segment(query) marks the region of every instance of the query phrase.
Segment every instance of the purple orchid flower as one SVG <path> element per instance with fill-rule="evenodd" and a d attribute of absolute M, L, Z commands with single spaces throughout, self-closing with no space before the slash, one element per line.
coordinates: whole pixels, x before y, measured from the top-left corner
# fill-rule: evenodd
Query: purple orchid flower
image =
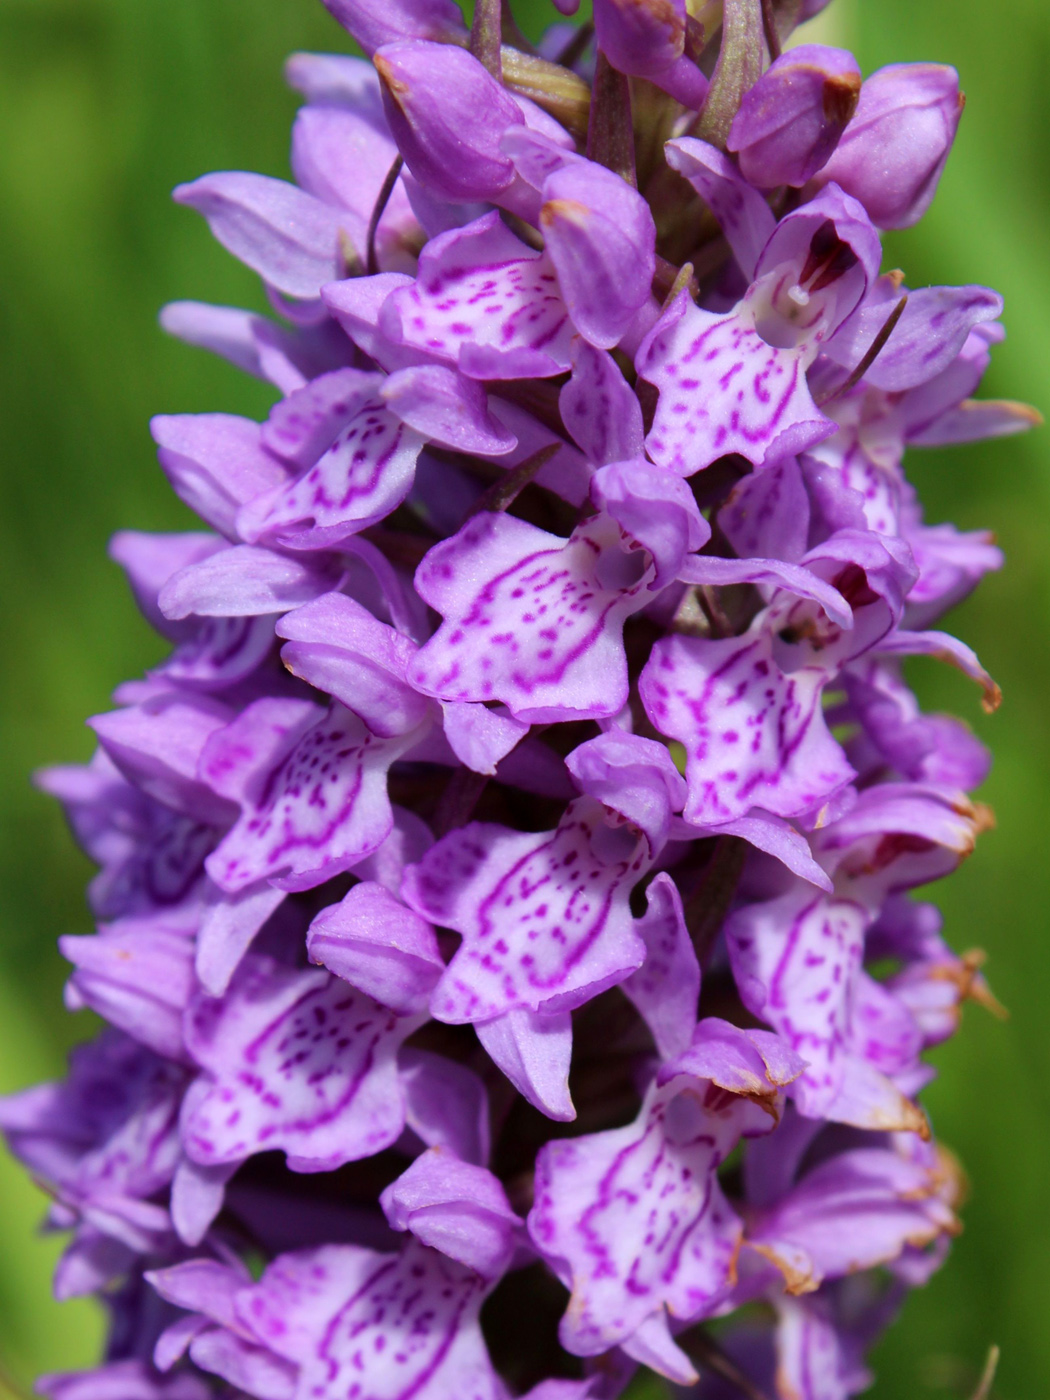
<path fill-rule="evenodd" d="M 802 1114 L 874 1129 L 925 1130 L 919 1111 L 894 1081 L 911 1071 L 922 1040 L 910 1012 L 862 970 L 866 933 L 887 897 L 947 874 L 972 848 L 981 815 L 958 793 L 919 785 L 883 784 L 861 794 L 844 816 L 821 831 L 813 841 L 819 858 L 834 878 L 834 893 L 822 894 L 803 882 L 769 902 L 752 904 L 730 916 L 726 929 L 727 944 L 742 997 L 758 1016 L 777 1029 L 808 1064 L 793 1093 Z"/>
<path fill-rule="evenodd" d="M 879 228 L 907 228 L 920 220 L 932 201 L 955 136 L 964 105 L 957 72 L 948 66 L 933 64 L 895 64 L 879 70 L 864 82 L 855 114 L 831 160 L 824 167 L 817 179 L 834 181 L 862 202 Z M 899 157 L 887 163 L 883 154 L 891 150 Z"/>
<path fill-rule="evenodd" d="M 751 286 L 728 316 L 701 310 L 682 291 L 668 307 L 640 347 L 636 360 L 639 375 L 658 388 L 660 399 L 646 445 L 654 461 L 686 476 L 708 467 L 716 457 L 737 451 L 756 467 L 810 447 L 834 431 L 814 403 L 804 375 L 822 348 L 855 310 L 877 275 L 881 249 L 875 231 L 860 204 L 832 185 L 776 226 L 767 204 L 748 186 L 739 224 L 726 216 L 723 229 Z M 724 201 L 738 210 L 743 180 L 719 152 L 690 137 L 668 145 L 669 159 L 718 210 Z"/>
<path fill-rule="evenodd" d="M 688 108 L 700 109 L 707 92 L 707 81 L 694 60 L 685 52 L 689 27 L 686 4 L 681 0 L 672 4 L 636 3 L 631 0 L 599 0 L 594 11 L 595 32 L 599 48 L 612 65 L 622 73 L 650 80 Z"/>
<path fill-rule="evenodd" d="M 780 1088 L 799 1072 L 800 1063 L 765 1032 L 741 1032 L 723 1021 L 701 1021 L 685 1053 L 664 1066 L 645 1100 L 639 1121 L 625 1128 L 547 1146 L 537 1166 L 537 1199 L 529 1218 L 530 1237 L 574 1293 L 559 1333 L 564 1347 L 579 1355 L 598 1355 L 614 1344 L 683 1385 L 696 1379 L 695 1369 L 670 1335 L 669 1319 L 685 1323 L 712 1313 L 731 1287 L 732 1264 L 741 1236 L 741 1224 L 722 1195 L 714 1173 L 741 1136 L 769 1130 Z M 630 1228 L 633 1204 L 641 1195 L 648 1205 L 636 1228 Z"/>
<path fill-rule="evenodd" d="M 763 189 L 783 185 L 802 186 L 828 161 L 854 113 L 861 90 L 861 73 L 852 55 L 845 51 L 806 43 L 777 58 L 759 81 L 745 94 L 729 132 L 728 149 L 737 155 L 742 175 L 756 188 Z"/>

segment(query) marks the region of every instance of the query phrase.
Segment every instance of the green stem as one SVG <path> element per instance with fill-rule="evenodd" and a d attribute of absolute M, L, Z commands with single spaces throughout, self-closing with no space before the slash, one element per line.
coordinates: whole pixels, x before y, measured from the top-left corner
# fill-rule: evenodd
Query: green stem
<path fill-rule="evenodd" d="M 744 867 L 749 848 L 748 843 L 741 837 L 724 835 L 717 838 L 713 855 L 697 887 L 684 905 L 685 921 L 702 967 L 708 962 L 716 939 L 731 905 Z"/>
<path fill-rule="evenodd" d="M 599 49 L 592 93 L 587 138 L 587 157 L 620 175 L 637 189 L 634 137 L 629 79 L 613 67 Z"/>
<path fill-rule="evenodd" d="M 761 76 L 765 36 L 761 0 L 725 0 L 721 45 L 706 102 L 691 133 L 724 151 L 729 131 L 743 96 Z"/>
<path fill-rule="evenodd" d="M 502 82 L 501 47 L 502 39 L 502 0 L 476 0 L 469 45 L 471 53 L 498 81 Z"/>

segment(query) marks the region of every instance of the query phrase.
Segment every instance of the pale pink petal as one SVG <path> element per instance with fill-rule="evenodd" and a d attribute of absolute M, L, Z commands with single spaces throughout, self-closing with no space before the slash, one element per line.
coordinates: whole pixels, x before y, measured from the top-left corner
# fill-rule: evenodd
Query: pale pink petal
<path fill-rule="evenodd" d="M 296 298 L 317 298 L 322 285 L 340 275 L 340 237 L 350 237 L 356 246 L 363 243 L 364 226 L 358 215 L 332 208 L 289 183 L 253 173 L 225 172 L 205 176 L 176 188 L 173 198 L 201 212 L 219 242 L 279 291 Z"/>
<path fill-rule="evenodd" d="M 242 965 L 227 994 L 221 999 L 202 998 L 190 1011 L 187 1022 L 187 1043 L 204 1072 L 184 1110 L 183 1133 L 187 1154 L 204 1166 L 236 1162 L 262 1150 L 283 1150 L 293 1171 L 325 1171 L 380 1151 L 398 1138 L 404 1125 L 404 1107 L 397 1076 L 396 1053 L 419 1019 L 402 1017 L 319 969 L 299 972 L 250 955 Z"/>
<path fill-rule="evenodd" d="M 574 1121 L 576 1114 L 569 1091 L 568 1078 L 572 1047 L 572 1029 L 570 1012 L 545 1013 L 518 1007 L 491 1020 L 478 1022 L 475 1028 L 479 1040 L 490 1057 L 522 1095 L 549 1118 L 565 1122 Z"/>
<path fill-rule="evenodd" d="M 629 892 L 647 866 L 647 847 L 626 829 L 607 826 L 603 807 L 585 797 L 570 805 L 557 830 L 533 835 L 477 822 L 449 833 L 406 873 L 403 895 L 422 915 L 463 934 L 463 941 L 437 987 L 431 1002 L 432 1015 L 453 1023 L 489 1020 L 519 1006 L 538 1011 L 564 1010 L 590 999 L 598 990 L 623 980 L 644 959 L 645 947 L 635 931 L 629 908 Z"/>
<path fill-rule="evenodd" d="M 748 815 L 754 807 L 781 817 L 801 815 L 821 806 L 855 776 L 840 746 L 830 735 L 820 703 L 827 675 L 822 667 L 810 666 L 785 674 L 775 662 L 770 635 L 761 632 L 719 641 L 676 636 L 657 641 L 639 682 L 645 710 L 658 730 L 685 745 L 688 792 L 684 815 L 694 825 L 719 825 Z"/>
<path fill-rule="evenodd" d="M 364 881 L 354 886 L 339 903 L 328 905 L 312 922 L 307 937 L 307 950 L 311 961 L 321 964 L 371 998 L 405 1015 L 424 1010 L 444 967 L 432 926 L 378 884 Z"/>
<path fill-rule="evenodd" d="M 421 648 L 408 674 L 418 689 L 444 700 L 503 701 L 516 718 L 533 722 L 615 714 L 626 700 L 627 670 L 622 641 L 623 620 L 645 605 L 645 557 L 624 555 L 615 533 L 599 518 L 580 525 L 568 541 L 508 515 L 483 513 L 470 520 L 456 536 L 432 548 L 416 572 L 416 587 L 422 597 L 446 619 L 435 635 Z"/>
<path fill-rule="evenodd" d="M 636 930 L 647 945 L 646 961 L 620 986 L 648 1024 L 661 1059 L 669 1059 L 685 1050 L 689 1043 L 696 1023 L 700 986 L 700 968 L 683 915 L 681 898 L 671 876 L 661 871 L 647 889 L 647 913 L 636 921 Z"/>
<path fill-rule="evenodd" d="M 488 1162 L 490 1147 L 489 1103 L 486 1089 L 480 1078 L 464 1065 L 431 1052 L 406 1046 L 400 1053 L 398 1063 L 400 1084 L 405 1098 L 406 1124 L 424 1144 L 452 1152 L 463 1161 L 483 1165 Z"/>
<path fill-rule="evenodd" d="M 659 401 L 645 445 L 654 461 L 686 477 L 709 466 L 717 457 L 737 452 L 758 468 L 783 456 L 797 454 L 830 435 L 835 426 L 816 408 L 806 382 L 806 353 L 803 348 L 782 348 L 766 343 L 744 314 L 722 316 L 697 308 L 684 290 L 663 314 L 640 348 L 636 360 L 639 376 L 659 389 Z"/>

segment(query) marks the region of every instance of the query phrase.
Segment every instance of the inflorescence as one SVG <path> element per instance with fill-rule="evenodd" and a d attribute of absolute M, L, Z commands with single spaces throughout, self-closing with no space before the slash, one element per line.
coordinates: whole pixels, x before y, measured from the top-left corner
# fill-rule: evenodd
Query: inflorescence
<path fill-rule="evenodd" d="M 931 202 L 963 108 L 955 71 L 935 64 L 892 65 L 863 80 L 852 54 L 816 44 L 780 49 L 821 0 L 594 0 L 593 23 L 555 22 L 533 48 L 497 0 L 480 0 L 470 29 L 451 0 L 325 0 L 369 58 L 298 53 L 286 73 L 305 100 L 292 131 L 293 184 L 251 173 L 209 174 L 175 192 L 263 282 L 277 318 L 192 302 L 165 308 L 164 328 L 273 383 L 280 395 L 264 424 L 217 412 L 153 420 L 162 470 L 207 527 L 198 534 L 117 534 L 111 551 L 172 654 L 91 722 L 100 744 L 91 763 L 42 774 L 99 870 L 89 889 L 98 933 L 62 939 L 70 1007 L 92 1007 L 110 1027 L 74 1052 L 68 1078 L 0 1100 L 9 1146 L 53 1196 L 48 1225 L 72 1233 L 55 1278 L 58 1297 L 99 1293 L 113 1320 L 102 1366 L 40 1381 L 51 1400 L 510 1400 L 613 1400 L 643 1364 L 707 1400 L 843 1400 L 868 1384 L 863 1355 L 910 1289 L 932 1275 L 957 1228 L 958 1168 L 934 1142 L 917 1096 L 932 1075 L 922 1051 L 953 1033 L 966 997 L 994 1003 L 973 955 L 944 942 L 936 908 L 909 896 L 967 856 L 988 814 L 967 796 L 986 776 L 986 751 L 959 719 L 923 713 L 901 675 L 904 657 L 934 655 L 972 676 L 992 709 L 999 692 L 968 647 L 935 625 L 1001 558 L 989 534 L 927 524 L 901 466 L 904 451 L 1015 433 L 1035 420 L 1023 405 L 972 398 L 998 339 L 1001 298 L 981 286 L 909 288 L 881 263 L 880 230 L 912 226 Z"/>

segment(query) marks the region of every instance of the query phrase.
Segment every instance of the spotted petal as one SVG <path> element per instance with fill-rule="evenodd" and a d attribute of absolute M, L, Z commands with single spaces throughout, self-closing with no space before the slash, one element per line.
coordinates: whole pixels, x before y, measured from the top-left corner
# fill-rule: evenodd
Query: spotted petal
<path fill-rule="evenodd" d="M 610 353 L 595 348 L 580 337 L 573 342 L 573 367 L 571 377 L 559 393 L 559 409 L 565 426 L 589 461 L 599 466 L 609 463 L 642 457 L 644 432 L 641 406 Z"/>
<path fill-rule="evenodd" d="M 384 1255 L 350 1246 L 334 1246 L 278 1258 L 237 1309 L 276 1352 L 299 1364 L 299 1395 L 352 1395 L 354 1386 L 378 1400 L 408 1400 L 424 1388 L 438 1400 L 503 1400 L 505 1391 L 489 1361 L 478 1320 L 478 1310 L 491 1284 L 471 1270 L 413 1239 L 399 1255 Z"/>
<path fill-rule="evenodd" d="M 187 1045 L 204 1072 L 188 1097 L 183 1119 L 184 1150 L 203 1166 L 238 1161 L 260 1151 L 283 1149 L 293 1170 L 324 1171 L 378 1152 L 396 1140 L 404 1125 L 404 1103 L 395 1067 L 397 1049 L 419 1020 L 402 1017 L 322 970 L 296 971 L 249 954 L 224 998 L 200 998 L 187 1014 Z"/>
<path fill-rule="evenodd" d="M 559 290 L 556 273 L 548 258 L 523 244 L 494 213 L 434 238 L 421 253 L 416 281 L 393 291 L 383 305 L 379 324 L 387 338 L 481 379 L 548 377 L 570 368 L 573 328 Z"/>
<path fill-rule="evenodd" d="M 382 375 L 352 368 L 345 368 L 319 375 L 300 388 L 288 394 L 274 405 L 261 429 L 261 442 L 270 452 L 287 464 L 286 470 L 295 469 L 300 471 L 313 465 L 332 444 L 362 398 L 380 387 Z"/>
<path fill-rule="evenodd" d="M 349 868 L 378 849 L 394 825 L 385 783 L 390 764 L 413 742 L 412 737 L 378 738 L 357 715 L 335 703 L 326 714 L 309 702 L 266 699 L 253 703 L 209 745 L 202 759 L 202 772 L 215 789 L 239 796 L 241 817 L 205 863 L 211 878 L 225 891 L 233 895 L 263 879 L 289 890 L 308 889 Z"/>
<path fill-rule="evenodd" d="M 559 1333 L 563 1345 L 576 1355 L 591 1356 L 618 1344 L 678 1379 L 673 1366 L 690 1365 L 665 1332 L 667 1315 L 686 1322 L 712 1313 L 731 1286 L 732 1267 L 742 1227 L 720 1190 L 715 1171 L 744 1131 L 764 1131 L 757 1120 L 766 1116 L 753 1104 L 706 1081 L 679 1076 L 663 1087 L 650 1089 L 637 1120 L 625 1128 L 547 1144 L 537 1159 L 535 1201 L 527 1223 L 534 1243 L 573 1293 Z M 664 1335 L 654 1347 L 653 1330 L 663 1324 Z"/>
<path fill-rule="evenodd" d="M 687 477 L 709 466 L 717 457 L 738 452 L 756 467 L 805 450 L 834 431 L 834 426 L 815 406 L 806 381 L 807 352 L 801 347 L 781 348 L 764 340 L 746 315 L 720 315 L 698 308 L 683 290 L 663 314 L 639 348 L 636 363 L 639 375 L 660 391 L 655 417 L 645 445 L 654 462 Z"/>
<path fill-rule="evenodd" d="M 725 929 L 734 975 L 742 998 L 750 1011 L 775 1029 L 807 1065 L 794 1088 L 795 1101 L 802 1115 L 843 1121 L 874 1130 L 917 1129 L 924 1118 L 886 1077 L 854 1051 L 853 1007 L 870 912 L 856 900 L 818 893 L 801 885 L 777 899 L 746 906 L 729 917 Z"/>
<path fill-rule="evenodd" d="M 712 640 L 674 636 L 657 641 L 638 685 L 647 714 L 659 731 L 685 745 L 688 792 L 685 820 L 698 825 L 730 822 L 757 808 L 788 818 L 817 809 L 854 777 L 855 773 L 827 728 L 820 701 L 828 673 L 819 665 L 809 665 L 785 674 L 776 663 L 771 635 L 760 630 L 738 638 Z"/>
<path fill-rule="evenodd" d="M 604 988 L 622 980 L 644 961 L 645 946 L 635 930 L 628 903 L 630 891 L 648 865 L 647 846 L 626 828 L 607 826 L 605 810 L 590 797 L 569 805 L 556 831 L 535 834 L 519 833 L 491 824 L 473 822 L 438 841 L 419 864 L 406 872 L 403 895 L 426 918 L 462 933 L 463 941 L 436 988 L 430 1005 L 433 1016 L 452 1023 L 485 1021 L 518 1007 L 554 1012 L 582 1004 Z"/>
<path fill-rule="evenodd" d="M 343 427 L 322 456 L 293 482 L 256 497 L 238 514 L 238 528 L 245 540 L 278 542 L 297 549 L 321 549 L 334 546 L 387 516 L 404 498 L 412 484 L 416 459 L 424 439 L 389 410 L 376 385 L 362 388 L 350 396 Z"/>
<path fill-rule="evenodd" d="M 619 532 L 598 518 L 581 524 L 567 541 L 511 516 L 483 513 L 470 520 L 458 534 L 431 549 L 416 573 L 416 587 L 421 596 L 446 619 L 437 632 L 420 650 L 408 674 L 419 690 L 445 700 L 504 701 L 517 719 L 540 722 L 614 715 L 627 699 L 627 669 L 622 640 L 623 620 L 647 603 L 645 555 L 628 556 L 619 546 Z"/>

